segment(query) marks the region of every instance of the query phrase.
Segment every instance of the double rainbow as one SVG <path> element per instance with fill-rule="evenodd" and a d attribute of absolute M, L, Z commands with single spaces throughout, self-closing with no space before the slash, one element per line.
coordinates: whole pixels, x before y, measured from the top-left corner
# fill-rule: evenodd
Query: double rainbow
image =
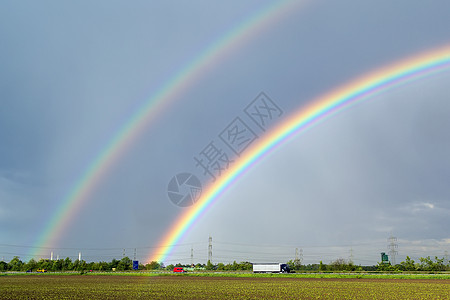
<path fill-rule="evenodd" d="M 114 134 L 109 142 L 86 168 L 82 175 L 65 196 L 50 217 L 31 248 L 30 257 L 37 257 L 42 249 L 52 249 L 67 228 L 73 221 L 85 203 L 89 201 L 91 195 L 111 166 L 115 163 L 142 132 L 148 128 L 149 124 L 155 120 L 169 104 L 182 96 L 184 91 L 195 84 L 215 65 L 225 60 L 233 51 L 242 47 L 266 29 L 285 18 L 287 14 L 297 10 L 301 6 L 309 1 L 300 1 L 285 0 L 281 1 L 275 1 L 255 11 L 229 31 L 209 43 L 205 49 L 185 65 L 137 110 L 121 128 Z"/>
<path fill-rule="evenodd" d="M 199 201 L 180 216 L 161 240 L 155 250 L 148 257 L 148 261 L 164 262 L 179 242 L 187 232 L 223 192 L 247 170 L 253 166 L 271 151 L 284 142 L 316 123 L 356 103 L 397 86 L 446 70 L 450 69 L 450 45 L 387 66 L 363 76 L 314 100 L 307 106 L 302 108 L 266 135 L 251 147 L 245 151 L 243 156 L 234 164 L 230 171 L 209 187 Z"/>

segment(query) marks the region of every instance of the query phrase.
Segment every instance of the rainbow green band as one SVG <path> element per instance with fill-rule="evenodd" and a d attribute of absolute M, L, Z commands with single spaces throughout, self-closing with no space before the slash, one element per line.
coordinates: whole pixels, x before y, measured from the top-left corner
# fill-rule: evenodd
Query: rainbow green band
<path fill-rule="evenodd" d="M 59 206 L 49 219 L 30 251 L 30 256 L 34 257 L 38 256 L 42 248 L 50 248 L 55 246 L 58 240 L 79 213 L 82 207 L 90 200 L 90 196 L 108 170 L 121 156 L 133 142 L 157 117 L 162 115 L 162 111 L 172 102 L 181 97 L 186 89 L 193 86 L 216 64 L 222 61 L 236 49 L 242 47 L 260 32 L 269 27 L 308 1 L 296 1 L 287 0 L 283 1 L 275 1 L 257 11 L 224 35 L 215 40 L 201 53 L 186 65 L 151 97 L 144 104 L 113 137 L 109 143 L 97 156 L 86 169 L 84 173 L 68 193 L 60 202 Z"/>
<path fill-rule="evenodd" d="M 156 250 L 149 254 L 147 261 L 164 262 L 171 253 L 176 245 L 194 224 L 214 203 L 222 192 L 234 182 L 244 172 L 256 164 L 259 160 L 276 147 L 295 135 L 303 131 L 313 124 L 362 100 L 393 87 L 433 74 L 440 71 L 448 70 L 450 66 L 450 46 L 430 51 L 391 65 L 361 77 L 310 102 L 308 106 L 302 108 L 270 132 L 260 139 L 258 143 L 245 151 L 243 156 L 232 166 L 227 174 L 223 174 L 221 178 L 209 187 L 196 204 L 187 210 L 179 217 L 157 245 Z"/>

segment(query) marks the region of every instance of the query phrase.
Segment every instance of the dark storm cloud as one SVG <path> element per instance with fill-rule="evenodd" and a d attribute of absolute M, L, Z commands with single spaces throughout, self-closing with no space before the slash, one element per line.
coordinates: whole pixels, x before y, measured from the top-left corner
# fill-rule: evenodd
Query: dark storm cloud
<path fill-rule="evenodd" d="M 0 12 L 0 32 L 3 42 L 0 47 L 0 86 L 0 200 L 1 236 L 4 243 L 31 245 L 42 228 L 94 158 L 137 109 L 183 66 L 220 36 L 263 5 L 259 2 L 216 4 L 205 3 L 117 2 L 27 3 L 2 2 Z M 436 240 L 440 250 L 446 247 L 448 215 L 449 137 L 448 75 L 443 74 L 400 88 L 344 112 L 300 135 L 256 166 L 219 199 L 189 233 L 184 242 L 203 245 L 210 234 L 220 242 L 250 243 L 253 247 L 241 249 L 250 259 L 260 244 L 283 244 L 286 257 L 298 245 L 343 246 L 333 252 L 315 248 L 329 258 L 348 254 L 348 245 L 371 242 L 358 250 L 362 261 L 377 262 L 379 249 L 385 250 L 385 241 L 390 231 L 410 241 Z M 259 92 L 264 91 L 289 115 L 310 100 L 368 71 L 410 55 L 448 43 L 448 2 L 442 1 L 429 5 L 420 1 L 342 2 L 316 1 L 287 15 L 237 48 L 176 97 L 107 171 L 59 242 L 59 247 L 153 247 L 183 210 L 169 202 L 166 191 L 170 178 L 179 172 L 200 172 L 193 158 L 231 122 Z M 29 220 L 42 216 L 37 222 L 18 222 L 22 214 Z M 264 217 L 275 213 L 278 218 L 274 223 Z M 234 255 L 223 248 L 224 260 Z M 173 257 L 186 257 L 184 248 Z"/>

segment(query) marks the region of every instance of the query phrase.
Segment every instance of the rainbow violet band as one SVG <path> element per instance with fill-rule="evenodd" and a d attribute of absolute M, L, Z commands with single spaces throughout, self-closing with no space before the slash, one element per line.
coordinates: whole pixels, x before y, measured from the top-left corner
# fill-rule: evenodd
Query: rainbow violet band
<path fill-rule="evenodd" d="M 265 6 L 256 10 L 223 35 L 219 36 L 206 46 L 200 53 L 181 68 L 150 97 L 142 105 L 122 126 L 118 131 L 113 134 L 109 142 L 94 158 L 68 192 L 61 200 L 58 206 L 45 224 L 43 230 L 39 233 L 29 254 L 33 257 L 39 256 L 40 249 L 50 249 L 55 245 L 86 203 L 90 201 L 90 197 L 95 189 L 100 183 L 104 175 L 108 173 L 109 168 L 114 164 L 137 138 L 144 131 L 149 127 L 150 123 L 154 122 L 170 104 L 176 100 L 181 99 L 184 91 L 193 86 L 205 76 L 214 66 L 223 62 L 228 57 L 233 54 L 235 50 L 243 47 L 267 28 L 282 20 L 289 14 L 297 10 L 310 1 L 299 1 L 285 0 L 272 2 Z"/>
<path fill-rule="evenodd" d="M 307 102 L 310 103 L 293 114 L 263 137 L 249 149 L 243 155 L 230 169 L 228 173 L 223 175 L 209 187 L 196 204 L 188 208 L 173 224 L 166 234 L 162 238 L 153 252 L 149 254 L 147 261 L 164 262 L 171 253 L 176 245 L 194 225 L 197 220 L 211 207 L 221 194 L 243 174 L 269 153 L 277 147 L 314 124 L 352 105 L 379 93 L 384 92 L 394 87 L 449 69 L 450 65 L 450 45 L 445 47 L 432 50 L 387 66 L 358 78 L 312 101 Z"/>

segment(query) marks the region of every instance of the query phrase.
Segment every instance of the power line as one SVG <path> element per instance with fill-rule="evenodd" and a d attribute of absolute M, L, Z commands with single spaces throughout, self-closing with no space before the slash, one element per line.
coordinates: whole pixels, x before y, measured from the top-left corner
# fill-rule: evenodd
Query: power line
<path fill-rule="evenodd" d="M 375 251 L 373 251 L 374 247 L 365 246 L 361 244 L 347 248 L 343 245 L 314 246 L 307 246 L 307 255 L 303 255 L 303 249 L 277 244 L 268 245 L 266 244 L 254 244 L 219 241 L 215 240 L 214 253 L 216 264 L 220 259 L 229 257 L 233 260 L 242 259 L 246 261 L 273 261 L 278 260 L 281 262 L 292 259 L 293 250 L 295 249 L 295 260 L 304 263 L 304 258 L 308 264 L 320 259 L 324 261 L 339 257 L 347 257 L 356 263 L 367 261 L 377 262 Z M 82 252 L 85 260 L 90 258 L 101 261 L 105 259 L 113 258 L 122 259 L 127 252 L 129 255 L 134 252 L 134 256 L 137 260 L 137 250 L 139 249 L 144 252 L 151 248 L 156 252 L 162 252 L 169 246 L 123 248 L 83 248 L 79 247 L 75 248 L 69 247 L 33 247 L 21 245 L 4 244 L 0 244 L 0 257 L 3 255 L 8 260 L 14 256 L 20 256 L 26 258 L 41 258 L 45 259 L 52 258 L 51 252 L 53 252 L 53 258 L 68 257 L 76 259 L 77 253 Z M 169 260 L 179 262 L 190 263 L 194 263 L 193 250 L 195 244 L 203 245 L 196 250 L 197 260 L 201 257 L 207 256 L 212 263 L 212 237 L 209 236 L 208 243 L 189 243 L 170 245 L 174 250 L 170 256 Z M 404 241 L 406 246 L 402 246 L 403 252 L 408 252 L 411 258 L 419 256 L 427 250 L 427 255 L 438 256 L 443 254 L 445 249 L 444 246 L 428 247 L 425 251 L 421 246 L 409 245 L 408 241 Z M 388 239 L 388 250 L 395 251 L 393 256 L 391 251 L 390 253 L 391 263 L 395 263 L 399 258 L 397 254 L 397 239 L 391 235 Z M 28 254 L 24 254 L 26 248 L 34 248 L 42 250 L 33 251 L 41 253 Z M 358 251 L 358 259 L 354 258 L 354 251 Z M 188 249 L 182 247 L 187 245 L 191 246 L 191 253 Z M 384 240 L 378 240 L 378 244 Z M 445 256 L 448 257 L 448 251 Z"/>
<path fill-rule="evenodd" d="M 97 250 L 95 251 L 112 250 L 132 249 L 136 248 L 137 249 L 155 249 L 160 248 L 179 247 L 189 245 L 203 244 L 204 243 L 196 242 L 198 243 L 180 244 L 163 245 L 159 246 L 150 246 L 132 247 L 126 248 L 122 247 L 100 248 L 92 248 L 70 247 L 58 247 L 36 246 L 24 245 L 10 244 L 6 244 L 0 243 L 0 247 L 7 247 L 24 248 L 37 249 L 58 250 L 80 250 L 78 249 L 87 250 Z"/>

